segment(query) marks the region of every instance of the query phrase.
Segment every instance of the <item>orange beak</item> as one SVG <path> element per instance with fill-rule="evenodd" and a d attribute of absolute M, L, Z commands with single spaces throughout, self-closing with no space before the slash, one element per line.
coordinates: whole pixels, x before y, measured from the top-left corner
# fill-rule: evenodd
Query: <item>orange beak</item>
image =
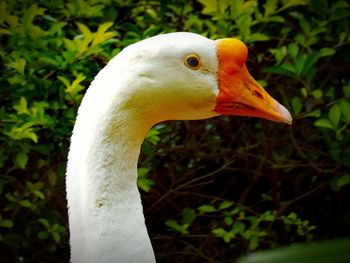
<path fill-rule="evenodd" d="M 292 124 L 292 117 L 288 110 L 269 95 L 254 79 L 249 73 L 245 64 L 248 52 L 247 48 L 244 43 L 237 39 L 229 38 L 225 39 L 221 39 L 217 41 L 217 51 L 219 63 L 219 70 L 218 74 L 219 86 L 219 93 L 217 99 L 217 103 L 214 111 L 221 114 L 230 115 L 249 116 L 263 118 L 278 122 L 283 122 L 288 124 Z"/>

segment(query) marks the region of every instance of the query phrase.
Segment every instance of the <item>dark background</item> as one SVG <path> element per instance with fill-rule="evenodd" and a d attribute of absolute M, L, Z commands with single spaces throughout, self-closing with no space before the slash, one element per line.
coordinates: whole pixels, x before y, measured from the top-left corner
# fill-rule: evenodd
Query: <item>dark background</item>
<path fill-rule="evenodd" d="M 2 1 L 0 5 L 0 173 L 0 253 L 2 262 L 68 262 L 69 251 L 64 176 L 70 135 L 81 98 L 95 75 L 111 58 L 127 45 L 157 34 L 176 31 L 191 31 L 211 38 L 238 37 L 246 43 L 250 51 L 247 65 L 252 74 L 268 91 L 291 111 L 295 121 L 291 127 L 257 119 L 238 117 L 220 117 L 203 121 L 167 122 L 154 127 L 145 141 L 139 163 L 139 179 L 148 229 L 158 262 L 229 262 L 252 251 L 283 246 L 294 243 L 338 238 L 350 235 L 350 170 L 350 100 L 349 62 L 350 57 L 349 6 L 348 1 L 273 1 L 231 1 L 227 0 L 169 1 L 88 0 L 74 1 Z"/>

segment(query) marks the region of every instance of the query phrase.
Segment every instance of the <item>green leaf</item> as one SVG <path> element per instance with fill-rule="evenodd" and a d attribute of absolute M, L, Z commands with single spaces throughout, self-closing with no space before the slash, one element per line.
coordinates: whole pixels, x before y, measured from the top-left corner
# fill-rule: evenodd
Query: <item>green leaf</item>
<path fill-rule="evenodd" d="M 155 184 L 154 180 L 150 179 L 151 178 L 142 177 L 140 178 L 138 178 L 137 182 L 137 186 L 146 192 L 149 192 L 151 189 L 154 184 L 155 186 Z"/>
<path fill-rule="evenodd" d="M 7 34 L 8 35 L 12 34 L 11 31 L 3 28 L 0 28 L 0 35 L 3 34 Z"/>
<path fill-rule="evenodd" d="M 44 192 L 42 192 L 38 190 L 34 190 L 36 191 L 33 191 L 33 195 L 34 194 L 41 199 L 44 199 L 45 197 L 43 193 Z"/>
<path fill-rule="evenodd" d="M 323 119 L 320 119 L 316 121 L 315 121 L 314 125 L 318 127 L 324 128 L 333 129 L 333 126 L 331 122 L 327 119 L 321 118 Z"/>
<path fill-rule="evenodd" d="M 9 202 L 16 202 L 17 200 L 12 194 L 8 193 L 7 192 L 6 196 Z"/>
<path fill-rule="evenodd" d="M 248 218 L 251 225 L 251 228 L 254 228 L 258 226 L 259 222 L 258 218 L 255 216 L 252 216 L 248 217 Z"/>
<path fill-rule="evenodd" d="M 93 36 L 89 28 L 85 25 L 81 23 L 78 23 L 77 21 L 76 25 L 77 25 L 79 29 L 82 33 L 85 39 L 84 40 L 88 42 L 91 42 L 93 38 Z"/>
<path fill-rule="evenodd" d="M 149 172 L 150 168 L 144 167 L 140 167 L 142 168 L 138 168 L 138 177 L 143 177 L 147 176 L 148 172 Z"/>
<path fill-rule="evenodd" d="M 104 23 L 100 25 L 99 25 L 98 29 L 96 33 L 98 34 L 96 35 L 101 34 L 102 34 L 106 32 L 113 24 L 113 22 L 106 22 Z"/>
<path fill-rule="evenodd" d="M 330 182 L 330 185 L 333 191 L 339 191 L 342 187 L 347 185 L 350 184 L 350 175 L 348 174 L 344 174 L 346 175 L 341 175 L 343 176 L 333 178 Z"/>
<path fill-rule="evenodd" d="M 231 231 L 231 233 L 226 231 L 226 230 L 220 227 L 221 228 L 216 228 L 212 230 L 212 232 L 215 236 L 220 237 L 227 243 L 231 241 L 231 240 L 234 236 L 234 235 Z"/>
<path fill-rule="evenodd" d="M 285 0 L 281 1 L 283 2 L 283 7 L 278 10 L 281 11 L 285 9 L 289 8 L 293 6 L 302 5 L 306 5 L 308 2 L 308 0 Z"/>
<path fill-rule="evenodd" d="M 287 219 L 289 219 L 293 221 L 296 221 L 294 220 L 298 219 L 298 215 L 294 212 L 291 212 L 287 217 Z"/>
<path fill-rule="evenodd" d="M 307 33 L 311 31 L 311 28 L 309 23 L 308 20 L 304 19 L 301 19 L 299 22 L 300 25 L 304 32 L 308 32 Z"/>
<path fill-rule="evenodd" d="M 65 45 L 65 48 L 69 51 L 77 51 L 77 46 L 75 42 L 69 39 L 65 38 L 64 37 L 63 41 Z"/>
<path fill-rule="evenodd" d="M 203 205 L 199 207 L 198 206 L 198 210 L 203 213 L 210 212 L 215 212 L 217 211 L 215 207 L 211 205 Z"/>
<path fill-rule="evenodd" d="M 295 41 L 300 44 L 300 45 L 305 47 L 306 43 L 305 45 L 306 41 L 305 36 L 301 34 L 297 34 L 295 37 Z"/>
<path fill-rule="evenodd" d="M 181 229 L 181 225 L 180 227 L 179 224 L 174 220 L 168 220 L 165 222 L 165 226 L 166 225 L 176 230 L 180 230 Z"/>
<path fill-rule="evenodd" d="M 263 6 L 265 10 L 264 14 L 264 18 L 265 17 L 271 16 L 270 15 L 275 13 L 277 6 L 277 2 L 279 1 L 275 0 L 267 0 L 265 4 Z"/>
<path fill-rule="evenodd" d="M 222 228 L 215 228 L 217 229 L 213 229 L 212 232 L 215 236 L 220 237 L 224 240 L 225 243 L 229 243 L 235 236 L 235 235 L 234 231 L 229 231 L 229 232 Z"/>
<path fill-rule="evenodd" d="M 226 200 L 224 201 L 220 204 L 218 209 L 220 210 L 229 208 L 230 207 L 235 203 L 232 201 L 228 201 Z"/>
<path fill-rule="evenodd" d="M 160 140 L 160 133 L 157 129 L 153 128 L 148 132 L 148 133 L 145 139 L 146 140 L 150 142 L 150 143 L 154 145 L 158 143 Z"/>
<path fill-rule="evenodd" d="M 229 5 L 231 5 L 231 12 L 234 11 L 235 13 L 234 18 L 238 19 L 238 16 L 246 17 L 251 15 L 255 9 L 257 5 L 256 1 L 254 0 L 241 0 L 231 1 L 227 0 L 226 3 Z M 216 0 L 219 1 L 221 0 Z"/>
<path fill-rule="evenodd" d="M 19 127 L 13 126 L 11 130 L 9 131 L 5 131 L 4 133 L 12 139 L 15 140 L 20 140 L 28 138 L 34 140 L 32 141 L 37 142 L 38 138 L 36 134 L 33 132 L 33 128 L 31 126 L 35 125 L 32 122 L 28 122 Z"/>
<path fill-rule="evenodd" d="M 50 234 L 46 231 L 40 231 L 38 234 L 38 238 L 41 239 L 47 239 L 49 235 Z"/>
<path fill-rule="evenodd" d="M 269 222 L 273 222 L 276 218 L 276 214 L 272 211 L 268 210 L 270 211 L 267 211 L 263 214 L 261 216 L 261 220 Z"/>
<path fill-rule="evenodd" d="M 249 240 L 249 249 L 252 250 L 256 250 L 259 244 L 259 240 L 258 237 L 254 236 L 252 236 Z"/>
<path fill-rule="evenodd" d="M 113 22 L 107 22 L 101 25 L 100 25 L 94 37 L 93 41 L 91 45 L 93 47 L 115 36 L 116 34 L 113 32 L 106 32 L 113 24 Z"/>
<path fill-rule="evenodd" d="M 31 131 L 33 129 L 29 129 L 22 133 L 23 138 L 28 138 L 30 139 L 36 143 L 38 142 L 38 137 L 35 133 Z"/>
<path fill-rule="evenodd" d="M 55 242 L 58 243 L 60 242 L 60 234 L 56 232 L 52 232 L 51 234 Z"/>
<path fill-rule="evenodd" d="M 227 9 L 227 8 L 230 4 L 230 1 L 224 0 L 218 1 L 220 0 L 198 0 L 204 7 L 204 8 L 202 11 L 203 14 L 207 14 L 209 15 L 218 12 L 222 12 Z"/>
<path fill-rule="evenodd" d="M 17 113 L 18 115 L 23 114 L 30 115 L 30 113 L 27 107 L 27 102 L 26 98 L 22 96 L 20 99 L 18 104 L 13 107 L 17 110 Z"/>
<path fill-rule="evenodd" d="M 18 58 L 14 61 L 6 64 L 7 66 L 13 68 L 18 72 L 23 75 L 24 73 L 25 68 L 26 64 L 26 60 L 22 58 Z"/>
<path fill-rule="evenodd" d="M 349 124 L 350 122 L 350 101 L 346 100 L 342 100 L 339 104 L 339 106 L 341 110 L 342 115 L 345 121 L 345 122 Z"/>
<path fill-rule="evenodd" d="M 143 36 L 148 37 L 154 36 L 161 31 L 161 27 L 160 26 L 156 26 L 152 25 L 150 27 L 143 32 Z M 157 18 L 157 13 L 156 16 Z"/>
<path fill-rule="evenodd" d="M 70 82 L 67 78 L 62 76 L 60 76 L 56 77 L 68 88 L 70 86 Z"/>
<path fill-rule="evenodd" d="M 148 171 L 149 173 L 149 168 L 145 167 L 142 167 L 138 169 L 138 176 L 137 183 L 138 187 L 145 191 L 145 192 L 149 192 L 151 189 L 154 184 L 155 186 L 155 181 L 147 177 Z"/>
<path fill-rule="evenodd" d="M 319 90 L 314 90 L 312 93 L 313 97 L 316 99 L 321 99 L 323 95 L 323 94 L 322 90 L 321 90 L 317 89 Z"/>
<path fill-rule="evenodd" d="M 330 56 L 336 53 L 336 51 L 334 49 L 330 48 L 322 48 L 320 51 L 320 56 L 324 57 L 325 56 Z"/>
<path fill-rule="evenodd" d="M 50 35 L 53 35 L 59 33 L 63 28 L 64 27 L 69 23 L 65 22 L 57 22 L 57 21 L 53 24 L 52 24 L 50 29 L 49 30 Z"/>
<path fill-rule="evenodd" d="M 264 41 L 268 41 L 269 39 L 270 38 L 266 35 L 261 33 L 254 33 L 252 34 L 248 37 L 247 42 L 251 42 Z"/>
<path fill-rule="evenodd" d="M 56 60 L 52 58 L 48 57 L 39 57 L 38 60 L 39 61 L 43 63 L 57 67 L 59 66 L 59 62 Z"/>
<path fill-rule="evenodd" d="M 187 234 L 189 233 L 186 226 L 180 225 L 174 220 L 168 220 L 165 222 L 165 226 L 166 225 L 177 232 L 181 233 L 182 234 Z"/>
<path fill-rule="evenodd" d="M 295 58 L 295 62 L 294 67 L 296 72 L 298 76 L 300 76 L 304 68 L 304 67 L 306 60 L 304 55 L 300 54 Z"/>
<path fill-rule="evenodd" d="M 271 66 L 265 69 L 264 72 L 273 73 L 290 77 L 290 78 L 294 78 L 295 76 L 295 72 L 294 68 L 289 68 L 291 67 L 284 65 L 286 64 L 283 64 L 279 66 Z"/>
<path fill-rule="evenodd" d="M 232 225 L 234 221 L 233 220 L 231 216 L 226 216 L 224 219 L 225 223 L 228 225 Z"/>
<path fill-rule="evenodd" d="M 340 107 L 336 104 L 332 106 L 330 110 L 328 115 L 330 120 L 334 127 L 337 127 L 341 116 L 341 112 Z"/>
<path fill-rule="evenodd" d="M 37 220 L 46 228 L 49 229 L 50 227 L 50 225 L 47 219 L 43 218 L 41 218 Z"/>
<path fill-rule="evenodd" d="M 28 161 L 28 155 L 24 152 L 19 152 L 16 156 L 16 162 L 19 167 L 23 169 L 25 169 Z"/>
<path fill-rule="evenodd" d="M 47 177 L 51 186 L 57 185 L 56 184 L 57 178 L 57 174 L 55 173 L 56 172 L 50 169 L 47 173 Z"/>
<path fill-rule="evenodd" d="M 341 176 L 337 181 L 337 183 L 339 187 L 340 188 L 346 185 L 350 184 L 350 175 L 348 174 Z"/>
<path fill-rule="evenodd" d="M 267 18 L 267 21 L 270 22 L 284 23 L 285 22 L 285 18 L 284 18 L 281 16 L 274 15 L 276 16 L 271 16 Z"/>
<path fill-rule="evenodd" d="M 292 43 L 288 45 L 288 51 L 292 58 L 296 58 L 299 53 L 299 48 L 297 44 L 296 43 Z"/>
<path fill-rule="evenodd" d="M 31 202 L 28 200 L 22 200 L 18 202 L 20 203 L 19 204 L 24 207 L 28 207 L 28 208 L 32 206 Z"/>
<path fill-rule="evenodd" d="M 5 219 L 4 221 L 4 219 L 0 219 L 0 227 L 8 228 L 12 228 L 14 224 L 13 225 L 13 221 Z"/>
<path fill-rule="evenodd" d="M 244 232 L 242 231 L 244 231 L 246 227 L 244 223 L 240 221 L 237 221 L 233 226 L 233 231 L 234 233 L 238 233 L 240 234 Z"/>
<path fill-rule="evenodd" d="M 281 63 L 288 53 L 287 48 L 286 46 L 283 46 L 278 49 L 271 49 L 269 50 L 274 56 L 276 60 L 276 65 L 279 65 Z"/>
<path fill-rule="evenodd" d="M 86 78 L 83 74 L 79 73 L 76 77 L 74 81 L 71 84 L 70 81 L 68 79 L 62 76 L 58 76 L 58 78 L 66 87 L 66 92 L 72 96 L 76 94 L 80 91 L 84 89 L 85 88 L 81 85 L 79 84 Z"/>
<path fill-rule="evenodd" d="M 298 115 L 300 112 L 303 106 L 301 99 L 298 97 L 294 97 L 291 102 L 291 105 L 295 114 Z"/>
<path fill-rule="evenodd" d="M 224 236 L 227 232 L 227 231 L 222 228 L 215 228 L 217 229 L 213 229 L 212 232 L 213 233 L 217 236 L 220 237 Z"/>
<path fill-rule="evenodd" d="M 343 91 L 345 97 L 350 96 L 350 82 L 347 83 L 347 84 L 343 86 Z"/>
<path fill-rule="evenodd" d="M 14 29 L 18 27 L 19 25 L 19 17 L 14 15 L 9 15 L 9 13 L 6 17 L 6 21 L 10 26 L 11 29 Z"/>
<path fill-rule="evenodd" d="M 288 247 L 271 249 L 265 251 L 255 252 L 238 260 L 237 263 L 317 263 L 321 262 L 326 263 L 344 263 L 350 261 L 350 256 L 349 252 L 350 248 L 350 242 L 349 238 L 340 238 L 329 241 L 327 241 L 308 243 L 304 243 L 294 244 Z"/>
<path fill-rule="evenodd" d="M 318 52 L 314 52 L 307 56 L 307 57 L 304 63 L 303 67 L 302 72 L 301 72 L 303 76 L 307 75 L 307 74 L 311 67 L 312 68 L 319 58 L 319 54 Z"/>
<path fill-rule="evenodd" d="M 335 22 L 336 21 L 337 21 L 350 17 L 350 12 L 349 10 L 344 8 L 345 9 L 337 9 L 336 11 L 332 12 L 331 16 L 329 17 L 329 21 Z"/>
<path fill-rule="evenodd" d="M 194 209 L 191 209 L 187 207 L 183 209 L 182 215 L 183 219 L 183 223 L 190 225 L 191 225 L 195 218 L 196 218 L 196 214 Z"/>
<path fill-rule="evenodd" d="M 266 80 L 264 79 L 260 79 L 262 80 L 257 80 L 257 81 L 261 86 L 265 88 L 268 84 Z"/>
<path fill-rule="evenodd" d="M 0 19 L 2 20 L 8 15 L 7 6 L 6 2 L 5 1 L 1 1 L 3 2 L 0 2 Z"/>
<path fill-rule="evenodd" d="M 26 31 L 31 31 L 29 30 L 34 28 L 33 27 L 32 23 L 35 16 L 44 14 L 45 9 L 41 8 L 39 8 L 37 4 L 32 4 L 29 8 L 25 9 L 23 19 L 23 24 Z M 32 31 L 31 33 L 33 33 Z"/>
<path fill-rule="evenodd" d="M 337 9 L 341 9 L 349 7 L 349 3 L 345 1 L 334 1 L 331 7 L 331 10 L 334 11 Z"/>

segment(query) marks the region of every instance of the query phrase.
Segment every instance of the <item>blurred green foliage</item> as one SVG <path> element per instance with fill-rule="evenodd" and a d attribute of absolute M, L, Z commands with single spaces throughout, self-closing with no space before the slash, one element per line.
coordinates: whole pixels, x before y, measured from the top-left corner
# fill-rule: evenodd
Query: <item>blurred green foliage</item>
<path fill-rule="evenodd" d="M 245 257 L 240 259 L 236 263 L 282 263 L 280 262 L 288 263 L 292 263 L 296 262 L 301 263 L 347 263 L 350 261 L 350 255 L 349 251 L 350 247 L 350 239 L 343 238 L 335 240 L 318 242 L 314 242 L 307 244 L 294 244 L 288 247 L 265 251 L 252 253 Z"/>
<path fill-rule="evenodd" d="M 236 0 L 150 1 L 112 0 L 74 0 L 26 1 L 0 1 L 0 63 L 1 67 L 0 86 L 0 249 L 2 259 L 8 262 L 68 262 L 69 252 L 64 177 L 70 135 L 81 98 L 98 71 L 125 46 L 156 34 L 177 31 L 191 31 L 211 38 L 238 37 L 248 44 L 250 54 L 247 63 L 252 75 L 286 106 L 291 110 L 295 120 L 292 128 L 256 119 L 224 117 L 203 121 L 171 122 L 155 126 L 146 139 L 140 156 L 138 184 L 142 192 L 147 224 L 158 260 L 164 262 L 229 262 L 249 251 L 300 242 L 350 235 L 350 210 L 347 201 L 350 197 L 350 63 L 350 10 L 348 1 L 306 0 Z"/>

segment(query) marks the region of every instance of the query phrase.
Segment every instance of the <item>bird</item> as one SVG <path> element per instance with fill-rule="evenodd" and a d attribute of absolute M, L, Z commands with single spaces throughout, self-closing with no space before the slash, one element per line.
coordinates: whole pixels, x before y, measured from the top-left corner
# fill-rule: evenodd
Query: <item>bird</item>
<path fill-rule="evenodd" d="M 205 119 L 223 115 L 252 116 L 288 124 L 292 124 L 292 117 L 288 110 L 269 95 L 249 73 L 245 64 L 248 54 L 247 46 L 241 41 L 235 38 L 225 38 L 213 40 L 197 34 L 188 32 L 176 32 L 154 36 L 140 41 L 125 48 L 114 57 L 107 64 L 96 76 L 87 90 L 79 107 L 71 138 L 66 175 L 66 187 L 70 241 L 71 262 L 128 263 L 149 263 L 157 261 L 147 232 L 140 193 L 137 186 L 137 165 L 141 145 L 148 132 L 155 124 L 170 120 L 192 120 Z"/>

